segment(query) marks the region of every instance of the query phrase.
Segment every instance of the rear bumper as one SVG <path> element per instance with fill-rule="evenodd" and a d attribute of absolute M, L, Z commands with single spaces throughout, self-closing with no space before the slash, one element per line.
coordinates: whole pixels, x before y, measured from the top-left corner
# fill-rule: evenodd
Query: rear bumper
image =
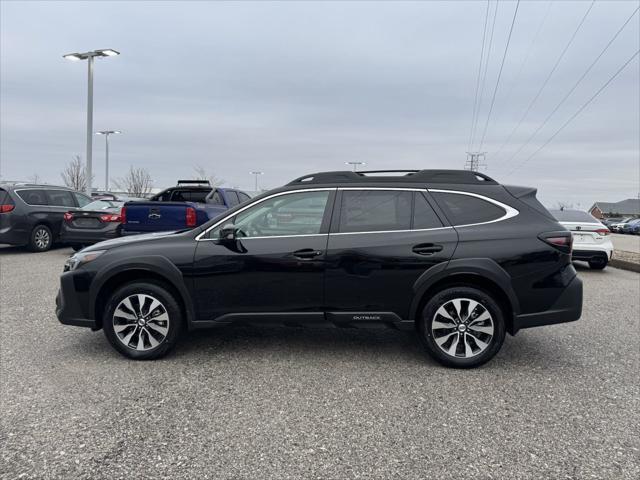
<path fill-rule="evenodd" d="M 575 321 L 579 319 L 582 313 L 583 291 L 583 287 L 581 279 L 576 275 L 563 291 L 551 308 L 545 311 L 521 315 L 517 315 L 514 320 L 514 334 L 520 329 Z"/>
<path fill-rule="evenodd" d="M 609 261 L 612 256 L 612 251 L 600 250 L 574 250 L 572 253 L 572 260 L 580 260 L 584 261 L 595 260 L 604 260 Z"/>
<path fill-rule="evenodd" d="M 30 232 L 26 231 L 17 230 L 12 226 L 8 226 L 8 227 L 0 229 L 0 244 L 21 245 L 25 245 L 29 243 Z"/>
<path fill-rule="evenodd" d="M 107 229 L 96 230 L 80 229 L 74 229 L 66 227 L 61 231 L 60 239 L 61 243 L 91 245 L 106 240 L 116 238 L 120 236 L 120 229 L 118 225 Z"/>

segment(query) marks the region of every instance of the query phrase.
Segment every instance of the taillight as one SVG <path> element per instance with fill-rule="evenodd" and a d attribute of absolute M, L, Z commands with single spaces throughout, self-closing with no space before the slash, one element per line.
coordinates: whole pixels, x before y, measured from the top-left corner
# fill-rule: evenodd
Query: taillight
<path fill-rule="evenodd" d="M 104 215 L 100 215 L 100 220 L 103 222 L 121 222 L 121 215 L 117 214 L 102 214 Z"/>
<path fill-rule="evenodd" d="M 13 210 L 14 210 L 15 206 L 10 204 L 4 204 L 0 205 L 0 213 L 7 213 Z"/>
<path fill-rule="evenodd" d="M 187 207 L 186 210 L 186 226 L 189 227 L 195 227 L 196 225 L 196 213 L 195 209 L 191 207 Z"/>
<path fill-rule="evenodd" d="M 127 223 L 126 222 L 126 209 L 124 206 L 121 208 L 120 217 L 120 222 L 123 224 Z"/>
<path fill-rule="evenodd" d="M 596 233 L 600 235 L 605 236 L 610 234 L 610 232 L 608 229 L 604 228 L 605 229 L 599 229 L 595 230 Z"/>
<path fill-rule="evenodd" d="M 72 221 L 74 217 L 73 213 L 69 212 L 65 212 L 63 216 L 64 221 L 69 222 L 71 222 Z"/>
<path fill-rule="evenodd" d="M 571 253 L 573 240 L 572 236 L 570 232 L 564 232 L 550 232 L 544 233 L 539 235 L 538 238 L 549 245 L 564 253 L 569 254 Z"/>

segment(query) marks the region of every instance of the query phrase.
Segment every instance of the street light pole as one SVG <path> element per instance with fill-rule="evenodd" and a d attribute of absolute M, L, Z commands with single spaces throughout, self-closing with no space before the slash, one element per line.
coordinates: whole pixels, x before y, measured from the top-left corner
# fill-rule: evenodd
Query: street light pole
<path fill-rule="evenodd" d="M 257 194 L 258 190 L 258 176 L 264 174 L 264 172 L 260 171 L 252 171 L 251 174 L 255 176 L 255 191 Z"/>
<path fill-rule="evenodd" d="M 105 191 L 109 191 L 109 136 L 113 134 L 119 134 L 123 132 L 116 130 L 105 130 L 96 132 L 96 135 L 105 135 Z"/>
<path fill-rule="evenodd" d="M 102 49 L 81 53 L 72 53 L 63 55 L 63 58 L 73 61 L 88 60 L 88 79 L 87 102 L 87 128 L 86 151 L 86 193 L 91 197 L 92 187 L 92 146 L 93 124 L 93 79 L 94 61 L 95 57 L 107 57 L 120 55 L 118 51 L 111 49 Z"/>
<path fill-rule="evenodd" d="M 92 189 L 92 148 L 93 126 L 93 80 L 94 56 L 92 55 L 88 57 L 88 83 L 87 114 L 87 129 L 86 133 L 87 137 L 86 144 L 86 192 L 89 197 L 91 197 Z"/>

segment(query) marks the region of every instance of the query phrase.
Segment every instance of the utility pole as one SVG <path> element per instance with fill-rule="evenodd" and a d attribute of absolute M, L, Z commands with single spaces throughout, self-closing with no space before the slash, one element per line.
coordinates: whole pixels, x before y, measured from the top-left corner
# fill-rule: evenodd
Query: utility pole
<path fill-rule="evenodd" d="M 486 168 L 488 166 L 484 163 L 486 152 L 467 152 L 467 159 L 465 163 L 464 168 L 466 170 L 474 171 L 478 171 L 482 168 Z"/>

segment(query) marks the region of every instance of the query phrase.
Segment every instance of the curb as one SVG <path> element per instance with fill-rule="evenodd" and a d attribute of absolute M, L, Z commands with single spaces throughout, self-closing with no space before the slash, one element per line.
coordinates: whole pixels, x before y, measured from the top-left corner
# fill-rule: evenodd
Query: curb
<path fill-rule="evenodd" d="M 608 265 L 615 268 L 632 271 L 635 272 L 640 273 L 640 264 L 623 260 L 615 259 L 615 258 L 610 260 Z"/>

